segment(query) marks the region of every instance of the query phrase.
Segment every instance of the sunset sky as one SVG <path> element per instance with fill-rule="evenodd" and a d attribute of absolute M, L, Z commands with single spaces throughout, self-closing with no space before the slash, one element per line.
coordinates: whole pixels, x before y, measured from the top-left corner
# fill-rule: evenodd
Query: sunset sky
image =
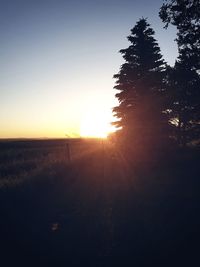
<path fill-rule="evenodd" d="M 158 15 L 159 9 L 162 4 L 163 0 L 119 0 L 22 0 L 0 0 L 0 34 L 1 38 L 0 47 L 0 138 L 37 137 L 63 137 L 67 134 L 72 136 L 79 135 L 82 129 L 82 123 L 86 128 L 93 121 L 101 120 L 107 125 L 112 119 L 112 107 L 116 105 L 113 75 L 118 72 L 123 61 L 121 56 L 118 52 L 121 48 L 126 48 L 129 44 L 126 37 L 139 18 L 146 17 L 156 33 L 155 37 L 159 42 L 164 59 L 172 66 L 177 55 L 177 47 L 174 41 L 176 33 L 174 28 L 169 28 L 166 32 Z"/>

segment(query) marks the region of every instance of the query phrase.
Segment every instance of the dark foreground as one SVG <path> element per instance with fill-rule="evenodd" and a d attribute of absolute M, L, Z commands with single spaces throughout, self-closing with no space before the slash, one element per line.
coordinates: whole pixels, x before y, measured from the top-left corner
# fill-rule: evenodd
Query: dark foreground
<path fill-rule="evenodd" d="M 26 142 L 9 142 L 0 144 L 1 151 L 0 155 L 1 163 L 0 167 L 2 183 L 0 189 L 0 266 L 115 266 L 200 266 L 199 252 L 200 244 L 200 168 L 199 151 L 186 151 L 173 156 L 173 160 L 169 160 L 158 164 L 154 162 L 134 164 L 134 159 L 129 163 L 121 152 L 105 142 L 97 141 L 73 141 L 70 145 L 70 160 L 66 151 L 65 141 L 28 141 Z"/>

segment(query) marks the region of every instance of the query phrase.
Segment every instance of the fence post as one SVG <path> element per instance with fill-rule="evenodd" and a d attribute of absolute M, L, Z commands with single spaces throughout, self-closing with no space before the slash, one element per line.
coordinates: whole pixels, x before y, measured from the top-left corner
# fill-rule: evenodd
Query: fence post
<path fill-rule="evenodd" d="M 70 151 L 70 144 L 69 139 L 66 143 L 66 149 L 67 161 L 70 165 L 71 162 L 71 158 Z"/>
<path fill-rule="evenodd" d="M 102 149 L 102 167 L 103 179 L 105 176 L 105 150 L 104 141 L 102 137 L 101 141 Z"/>

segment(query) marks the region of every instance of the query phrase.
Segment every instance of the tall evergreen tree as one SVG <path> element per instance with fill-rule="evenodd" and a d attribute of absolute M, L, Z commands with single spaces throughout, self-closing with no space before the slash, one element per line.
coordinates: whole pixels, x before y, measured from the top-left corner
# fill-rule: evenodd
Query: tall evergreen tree
<path fill-rule="evenodd" d="M 166 0 L 166 3 L 163 4 L 159 13 L 160 17 L 165 24 L 166 29 L 170 23 L 176 27 L 178 31 L 177 36 L 177 40 L 179 51 L 181 50 L 181 53 L 184 49 L 184 53 L 187 54 L 187 61 L 190 66 L 196 70 L 200 70 L 200 0 Z"/>
<path fill-rule="evenodd" d="M 188 143 L 194 140 L 199 138 L 200 134 L 200 113 L 199 115 L 200 107 L 200 80 L 199 76 L 197 72 L 188 67 L 183 57 L 179 57 L 179 58 L 176 62 L 174 67 L 168 67 L 167 83 L 166 84 L 170 98 L 168 108 L 171 124 L 174 125 L 172 135 L 179 145 L 184 146 Z"/>
<path fill-rule="evenodd" d="M 166 29 L 169 23 L 176 26 L 178 31 L 177 36 L 177 41 L 179 53 L 179 56 L 175 64 L 174 68 L 170 68 L 167 82 L 168 88 L 171 93 L 171 99 L 169 109 L 172 123 L 174 123 L 175 135 L 174 135 L 179 145 L 184 145 L 194 139 L 200 139 L 200 62 L 200 0 L 171 0 L 161 6 L 160 17 L 164 21 Z"/>
<path fill-rule="evenodd" d="M 168 125 L 165 111 L 165 93 L 163 85 L 164 72 L 165 68 L 165 63 L 160 52 L 160 49 L 154 37 L 154 31 L 147 22 L 147 20 L 142 18 L 136 24 L 131 31 L 131 35 L 127 37 L 131 44 L 127 49 L 119 50 L 126 62 L 121 67 L 119 73 L 114 75 L 114 78 L 117 79 L 114 88 L 119 91 L 116 95 L 119 101 L 119 105 L 113 109 L 114 114 L 117 120 L 114 124 L 120 129 L 119 132 L 122 140 L 126 140 L 128 145 L 129 144 L 135 147 L 143 147 L 149 148 L 158 144 L 164 141 L 163 139 L 167 132 L 166 131 Z"/>

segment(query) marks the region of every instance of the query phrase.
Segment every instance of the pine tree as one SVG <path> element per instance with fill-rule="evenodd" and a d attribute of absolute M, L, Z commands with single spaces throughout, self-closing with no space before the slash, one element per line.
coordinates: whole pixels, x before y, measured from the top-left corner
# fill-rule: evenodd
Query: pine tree
<path fill-rule="evenodd" d="M 119 91 L 116 95 L 119 101 L 119 106 L 113 108 L 114 116 L 118 119 L 114 124 L 119 130 L 120 139 L 123 140 L 134 148 L 138 147 L 147 148 L 154 147 L 162 142 L 165 142 L 163 138 L 166 138 L 167 131 L 166 130 L 168 126 L 165 110 L 165 91 L 163 85 L 165 63 L 160 52 L 158 44 L 154 38 L 154 31 L 147 22 L 147 20 L 142 18 L 137 22 L 135 26 L 131 31 L 131 35 L 127 37 L 131 44 L 127 49 L 119 50 L 126 62 L 121 67 L 119 73 L 114 75 L 114 78 L 117 79 L 114 88 Z"/>
<path fill-rule="evenodd" d="M 188 143 L 194 140 L 199 138 L 200 134 L 200 96 L 200 78 L 197 72 L 193 69 L 191 69 L 190 65 L 187 61 L 186 55 L 183 52 L 178 58 L 175 64 L 175 66 L 168 69 L 167 82 L 166 84 L 169 92 L 170 98 L 168 109 L 169 110 L 170 120 L 173 126 L 174 130 L 172 135 L 179 145 L 184 146 Z"/>
<path fill-rule="evenodd" d="M 185 146 L 187 143 L 195 139 L 200 139 L 200 4 L 199 0 L 171 0 L 161 6 L 160 16 L 167 29 L 169 23 L 176 26 L 178 31 L 176 40 L 177 42 L 179 52 L 179 56 L 175 64 L 174 68 L 170 68 L 167 82 L 168 88 L 171 93 L 171 98 L 169 107 L 172 125 L 174 123 L 174 136 L 179 145 Z"/>
<path fill-rule="evenodd" d="M 180 53 L 184 53 L 187 54 L 187 61 L 193 69 L 200 70 L 200 0 L 166 0 L 166 3 L 162 5 L 159 15 L 162 20 L 165 24 L 165 28 L 167 28 L 169 24 L 175 25 L 178 31 L 177 34 L 177 39 L 176 39 Z"/>

